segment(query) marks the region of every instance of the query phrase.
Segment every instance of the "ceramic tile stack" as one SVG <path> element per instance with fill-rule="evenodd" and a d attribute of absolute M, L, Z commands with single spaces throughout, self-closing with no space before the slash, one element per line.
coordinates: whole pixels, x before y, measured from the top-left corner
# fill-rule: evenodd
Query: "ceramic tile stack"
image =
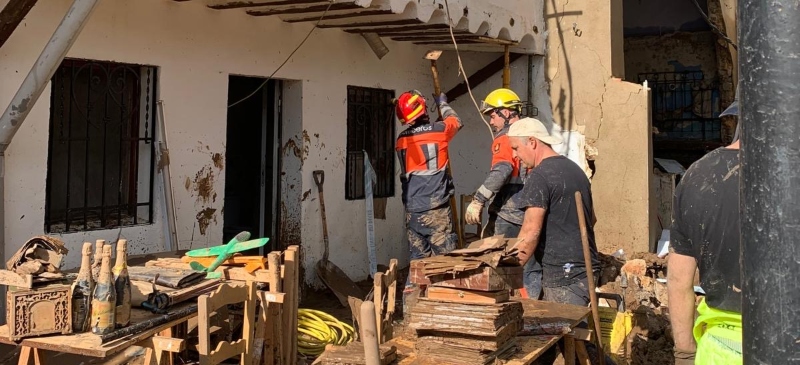
<path fill-rule="evenodd" d="M 426 287 L 425 296 L 412 305 L 408 317 L 408 325 L 417 335 L 416 348 L 418 356 L 435 360 L 439 363 L 454 364 L 487 364 L 507 358 L 518 351 L 515 341 L 517 333 L 522 330 L 523 307 L 519 302 L 509 301 L 510 291 L 521 287 L 522 270 L 514 252 L 508 249 L 509 240 L 499 236 L 475 242 L 467 249 L 457 250 L 445 256 L 439 256 L 413 261 L 411 267 L 411 282 Z"/>

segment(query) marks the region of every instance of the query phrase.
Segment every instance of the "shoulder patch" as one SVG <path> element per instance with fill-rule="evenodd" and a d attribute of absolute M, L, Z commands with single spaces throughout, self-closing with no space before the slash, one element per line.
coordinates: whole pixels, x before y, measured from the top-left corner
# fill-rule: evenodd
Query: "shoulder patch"
<path fill-rule="evenodd" d="M 495 154 L 499 152 L 500 150 L 500 143 L 495 143 L 494 146 L 493 150 L 493 154 Z"/>

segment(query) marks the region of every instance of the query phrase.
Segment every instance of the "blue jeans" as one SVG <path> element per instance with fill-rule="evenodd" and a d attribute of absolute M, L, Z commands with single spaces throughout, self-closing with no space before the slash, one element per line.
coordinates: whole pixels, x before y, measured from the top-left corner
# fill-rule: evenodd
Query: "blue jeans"
<path fill-rule="evenodd" d="M 534 299 L 539 299 L 542 289 L 542 268 L 540 263 L 533 257 L 524 267 L 523 278 L 523 284 L 529 298 Z M 505 220 L 498 216 L 496 217 L 490 217 L 490 219 L 494 218 L 495 220 L 494 226 L 496 235 L 502 234 L 507 238 L 517 238 L 522 227 L 521 226 Z"/>

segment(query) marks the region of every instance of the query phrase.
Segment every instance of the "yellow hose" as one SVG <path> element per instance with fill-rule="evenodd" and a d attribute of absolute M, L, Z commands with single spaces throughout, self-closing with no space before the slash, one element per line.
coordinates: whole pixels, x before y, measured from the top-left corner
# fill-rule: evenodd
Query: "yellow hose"
<path fill-rule="evenodd" d="M 343 346 L 354 340 L 354 331 L 353 327 L 324 312 L 310 309 L 298 309 L 298 351 L 302 354 L 308 356 L 318 356 L 324 352 L 326 345 L 331 344 L 339 346 Z"/>

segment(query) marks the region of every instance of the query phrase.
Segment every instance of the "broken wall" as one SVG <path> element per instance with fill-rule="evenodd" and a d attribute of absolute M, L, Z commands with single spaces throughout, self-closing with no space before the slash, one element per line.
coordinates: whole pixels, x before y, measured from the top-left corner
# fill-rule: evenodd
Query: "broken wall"
<path fill-rule="evenodd" d="M 652 159 L 651 150 L 650 91 L 637 84 L 625 82 L 618 79 L 625 76 L 623 55 L 622 0 L 599 2 L 564 0 L 545 0 L 548 39 L 547 37 L 546 78 L 550 85 L 549 90 L 554 122 L 569 130 L 575 130 L 584 132 L 588 143 L 597 149 L 598 155 L 594 158 L 595 173 L 592 183 L 593 202 L 598 221 L 595 227 L 596 240 L 600 251 L 611 252 L 623 247 L 626 252 L 647 251 L 656 238 L 655 207 L 651 199 Z"/>
<path fill-rule="evenodd" d="M 187 249 L 221 244 L 224 206 L 225 167 L 215 163 L 215 154 L 225 155 L 228 75 L 269 76 L 306 35 L 314 24 L 289 24 L 272 17 L 253 17 L 241 12 L 221 12 L 209 9 L 201 2 L 177 2 L 158 0 L 101 2 L 67 57 L 157 66 L 159 73 L 159 98 L 164 101 L 180 248 Z M 391 52 L 380 61 L 360 36 L 335 29 L 318 29 L 275 77 L 284 79 L 283 158 L 281 175 L 283 244 L 301 244 L 303 264 L 308 269 L 322 256 L 322 236 L 318 194 L 312 178 L 312 170 L 326 170 L 325 195 L 331 246 L 331 259 L 355 280 L 364 279 L 368 273 L 364 222 L 365 200 L 345 201 L 347 85 L 393 89 L 398 93 L 411 89 L 431 90 L 429 63 L 421 58 L 427 48 L 385 40 Z M 5 252 L 13 252 L 31 236 L 43 234 L 45 212 L 50 96 L 48 86 L 6 152 L 5 222 L 6 230 Z M 68 8 L 70 0 L 54 0 L 38 3 L 0 51 L 0 104 L 9 102 Z M 376 220 L 375 227 L 379 263 L 387 264 L 391 257 L 407 263 L 408 252 L 404 236 L 404 217 L 398 178 L 394 196 L 387 201 L 387 220 Z M 122 236 L 129 239 L 129 254 L 160 252 L 166 248 L 161 179 L 155 175 L 155 223 L 122 228 Z M 119 229 L 112 229 L 59 235 L 74 254 L 84 241 L 99 239 L 115 240 Z M 77 267 L 80 255 L 69 254 L 65 268 Z M 305 282 L 315 282 L 313 269 L 305 271 Z M 264 35 L 280 37 L 281 43 L 270 42 Z"/>

